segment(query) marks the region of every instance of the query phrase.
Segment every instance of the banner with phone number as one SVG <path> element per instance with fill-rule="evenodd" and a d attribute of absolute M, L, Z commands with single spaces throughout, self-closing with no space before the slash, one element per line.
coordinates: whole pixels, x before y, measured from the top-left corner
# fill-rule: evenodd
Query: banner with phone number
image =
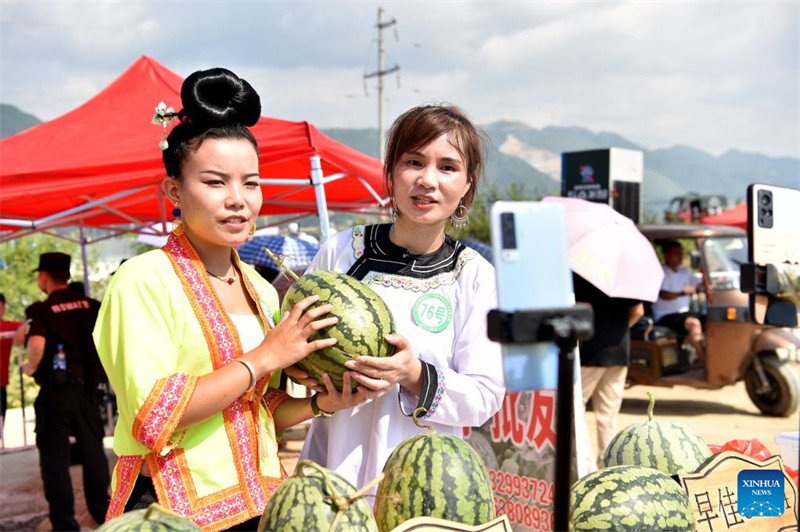
<path fill-rule="evenodd" d="M 501 410 L 480 428 L 464 428 L 465 439 L 475 448 L 487 467 L 492 483 L 497 515 L 507 515 L 515 532 L 542 531 L 553 531 L 553 502 L 556 435 L 555 390 L 537 390 L 520 392 L 507 392 Z M 583 468 L 579 464 L 579 460 L 585 460 L 585 428 L 581 401 L 576 398 L 576 414 L 574 418 L 580 421 L 581 427 L 574 427 L 578 441 L 583 443 L 576 446 L 578 453 L 573 452 L 573 467 L 577 466 L 579 474 Z M 580 397 L 579 387 L 576 396 Z"/>

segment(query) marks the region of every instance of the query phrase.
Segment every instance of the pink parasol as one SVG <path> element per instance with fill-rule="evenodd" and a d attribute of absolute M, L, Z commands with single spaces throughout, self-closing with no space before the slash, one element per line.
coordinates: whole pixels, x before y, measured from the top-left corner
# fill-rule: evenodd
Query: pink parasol
<path fill-rule="evenodd" d="M 607 205 L 575 198 L 545 197 L 542 201 L 563 204 L 566 210 L 570 269 L 579 275 L 610 297 L 634 299 L 653 302 L 657 299 L 663 277 L 663 268 L 651 244 L 631 220 Z"/>

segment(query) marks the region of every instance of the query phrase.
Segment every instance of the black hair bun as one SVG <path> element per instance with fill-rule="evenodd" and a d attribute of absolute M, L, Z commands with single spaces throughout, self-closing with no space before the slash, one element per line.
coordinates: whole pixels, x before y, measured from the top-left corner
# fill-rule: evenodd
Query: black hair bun
<path fill-rule="evenodd" d="M 256 124 L 260 118 L 261 108 L 259 96 L 249 83 L 232 72 L 223 68 L 214 68 L 195 72 L 186 78 L 181 89 L 182 111 L 194 124 L 210 126 L 237 125 L 251 126 Z"/>

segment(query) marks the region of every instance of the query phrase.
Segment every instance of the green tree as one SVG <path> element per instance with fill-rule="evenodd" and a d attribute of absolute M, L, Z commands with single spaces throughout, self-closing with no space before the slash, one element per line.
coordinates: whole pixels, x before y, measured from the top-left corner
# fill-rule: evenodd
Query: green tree
<path fill-rule="evenodd" d="M 36 274 L 33 270 L 38 266 L 40 253 L 61 251 L 74 257 L 79 256 L 77 244 L 53 236 L 41 234 L 34 234 L 11 241 L 7 243 L 0 244 L 0 262 L 3 266 L 0 270 L 0 290 L 5 296 L 7 303 L 6 319 L 19 321 L 23 321 L 25 308 L 35 302 L 43 300 L 45 296 L 38 287 Z M 75 262 L 73 258 L 73 270 L 75 270 Z"/>
<path fill-rule="evenodd" d="M 473 203 L 469 217 L 469 223 L 464 229 L 458 230 L 452 228 L 448 229 L 448 233 L 457 238 L 471 238 L 486 243 L 490 243 L 490 231 L 489 210 L 492 204 L 497 201 L 530 201 L 542 199 L 537 192 L 528 192 L 523 185 L 513 184 L 500 191 L 494 186 L 487 187 L 486 191 L 479 194 Z"/>

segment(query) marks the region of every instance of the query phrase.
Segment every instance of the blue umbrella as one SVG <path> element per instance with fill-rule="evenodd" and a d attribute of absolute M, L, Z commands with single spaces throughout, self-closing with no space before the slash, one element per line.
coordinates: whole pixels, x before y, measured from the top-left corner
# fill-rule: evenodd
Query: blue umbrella
<path fill-rule="evenodd" d="M 267 235 L 255 237 L 238 248 L 238 252 L 241 260 L 250 264 L 268 267 L 280 271 L 281 269 L 268 255 L 265 251 L 265 247 L 283 261 L 285 267 L 294 270 L 304 270 L 313 259 L 319 249 L 318 245 L 305 240 L 286 235 Z"/>
<path fill-rule="evenodd" d="M 465 245 L 475 250 L 488 261 L 493 264 L 493 252 L 491 247 L 487 244 L 481 241 L 475 239 L 469 238 L 463 238 L 459 240 Z"/>

